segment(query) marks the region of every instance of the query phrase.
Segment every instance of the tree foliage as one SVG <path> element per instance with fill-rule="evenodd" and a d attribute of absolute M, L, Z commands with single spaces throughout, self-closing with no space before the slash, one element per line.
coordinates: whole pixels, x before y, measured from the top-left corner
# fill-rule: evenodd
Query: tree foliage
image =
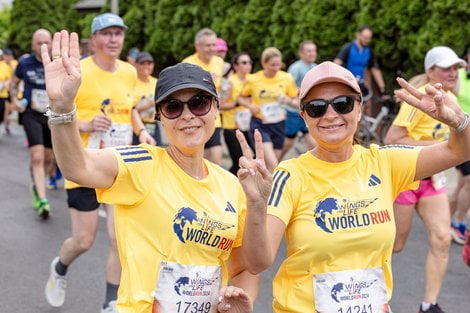
<path fill-rule="evenodd" d="M 203 27 L 211 27 L 218 35 L 226 40 L 230 48 L 229 56 L 240 51 L 247 51 L 257 61 L 263 49 L 269 46 L 276 46 L 282 51 L 286 64 L 295 60 L 299 42 L 312 39 L 318 46 L 318 62 L 333 59 L 343 44 L 352 40 L 358 27 L 363 24 L 369 24 L 374 32 L 372 47 L 390 85 L 398 71 L 409 77 L 422 72 L 425 52 L 435 45 L 448 45 L 461 55 L 470 44 L 470 2 L 458 0 L 328 0 L 274 0 L 128 0 L 120 2 L 120 12 L 129 28 L 127 32 L 123 56 L 131 46 L 148 51 L 154 55 L 158 69 L 177 62 L 194 51 L 194 34 Z M 91 20 L 97 13 L 80 14 L 71 8 L 77 0 L 15 0 L 10 13 L 10 23 L 2 33 L 8 44 L 18 52 L 29 52 L 31 35 L 39 27 L 54 31 L 64 28 L 77 31 L 82 36 L 89 36 Z M 0 15 L 0 28 L 4 26 L 5 15 Z M 102 11 L 109 9 L 109 3 Z"/>

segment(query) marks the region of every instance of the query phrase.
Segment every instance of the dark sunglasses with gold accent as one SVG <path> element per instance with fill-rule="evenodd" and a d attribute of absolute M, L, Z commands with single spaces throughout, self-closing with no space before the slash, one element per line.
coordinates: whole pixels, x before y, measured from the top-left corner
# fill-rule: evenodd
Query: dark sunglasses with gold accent
<path fill-rule="evenodd" d="M 175 99 L 170 98 L 165 100 L 159 105 L 159 109 L 162 115 L 169 119 L 175 119 L 181 116 L 184 110 L 184 107 L 186 104 L 190 112 L 196 116 L 204 116 L 210 111 L 214 97 L 210 95 L 204 94 L 197 94 L 185 102 Z M 157 113 L 157 119 L 159 117 Z"/>
<path fill-rule="evenodd" d="M 328 105 L 331 105 L 336 112 L 340 114 L 347 114 L 353 111 L 354 105 L 356 101 L 361 101 L 361 96 L 357 94 L 358 95 L 344 95 L 338 96 L 332 99 L 314 99 L 302 102 L 301 105 L 301 109 L 305 111 L 309 116 L 313 118 L 317 118 L 323 116 L 327 111 Z"/>

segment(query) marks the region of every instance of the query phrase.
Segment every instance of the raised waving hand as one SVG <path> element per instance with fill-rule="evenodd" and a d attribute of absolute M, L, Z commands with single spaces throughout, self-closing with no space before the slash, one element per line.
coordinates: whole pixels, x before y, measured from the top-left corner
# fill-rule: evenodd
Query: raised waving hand
<path fill-rule="evenodd" d="M 403 89 L 395 91 L 395 95 L 402 100 L 427 114 L 433 118 L 453 128 L 460 126 L 464 119 L 464 113 L 456 101 L 452 98 L 448 96 L 442 88 L 442 84 L 438 83 L 434 84 L 434 86 L 427 86 L 424 93 L 418 90 L 402 78 L 397 78 L 397 81 Z"/>
<path fill-rule="evenodd" d="M 73 102 L 81 81 L 80 68 L 80 56 L 78 35 L 74 33 L 69 34 L 65 29 L 54 34 L 52 43 L 51 56 L 50 56 L 46 45 L 41 46 L 41 54 L 45 72 L 46 88 L 51 104 L 52 110 L 58 113 L 63 113 L 71 111 Z"/>
<path fill-rule="evenodd" d="M 272 175 L 267 168 L 264 159 L 264 148 L 261 135 L 259 131 L 255 130 L 254 136 L 255 142 L 255 151 L 256 155 L 254 156 L 243 134 L 237 129 L 236 135 L 241 147 L 243 154 L 239 161 L 240 168 L 237 175 L 246 195 L 248 203 L 258 202 L 263 201 L 265 206 L 271 191 L 272 181 Z"/>

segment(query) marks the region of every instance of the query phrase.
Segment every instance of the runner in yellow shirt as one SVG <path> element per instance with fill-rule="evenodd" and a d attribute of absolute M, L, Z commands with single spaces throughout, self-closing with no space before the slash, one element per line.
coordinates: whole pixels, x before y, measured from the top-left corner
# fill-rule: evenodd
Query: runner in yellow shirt
<path fill-rule="evenodd" d="M 79 126 L 75 117 L 73 100 L 80 86 L 78 34 L 63 31 L 54 35 L 52 59 L 44 48 L 45 69 L 52 114 L 50 120 L 54 145 L 57 149 L 57 159 L 65 177 L 96 190 L 99 201 L 115 203 L 116 235 L 122 267 L 122 273 L 117 306 L 117 312 L 123 313 L 226 312 L 252 312 L 252 303 L 256 297 L 259 278 L 246 272 L 240 248 L 247 202 L 240 184 L 234 176 L 215 164 L 203 159 L 204 145 L 213 133 L 217 113 L 217 93 L 210 73 L 195 65 L 181 63 L 165 69 L 160 73 L 155 95 L 157 117 L 164 127 L 170 143 L 166 149 L 149 145 L 127 146 L 100 150 L 83 148 L 79 135 Z M 233 285 L 226 287 L 229 280 Z"/>
<path fill-rule="evenodd" d="M 216 42 L 217 36 L 215 32 L 208 28 L 204 28 L 198 32 L 195 37 L 195 48 L 196 52 L 182 60 L 182 63 L 188 63 L 196 65 L 211 73 L 213 79 L 218 93 L 220 94 L 224 63 L 223 59 L 216 55 L 215 52 Z M 220 117 L 218 114 L 216 122 L 216 127 L 214 133 L 210 139 L 206 144 L 205 149 L 205 157 L 209 160 L 220 165 L 222 161 L 222 147 L 221 138 L 222 126 Z"/>
<path fill-rule="evenodd" d="M 394 212 L 396 218 L 397 232 L 394 248 L 394 252 L 400 252 L 404 247 L 411 227 L 413 213 L 415 208 L 424 224 L 428 236 L 429 248 L 425 264 L 425 288 L 424 297 L 418 313 L 438 313 L 443 312 L 437 303 L 439 293 L 447 268 L 451 238 L 449 228 L 451 223 L 450 210 L 445 183 L 444 173 L 438 173 L 434 175 L 430 175 L 421 180 L 418 190 L 409 190 L 402 193 L 395 199 Z M 435 119 L 421 111 L 406 103 L 402 103 L 398 114 L 387 134 L 386 142 L 390 144 L 401 144 L 425 146 L 446 140 L 449 134 L 449 129 L 445 123 Z M 440 83 L 447 96 L 457 103 L 456 98 L 451 91 L 455 88 L 458 78 L 458 67 L 467 65 L 465 61 L 461 59 L 448 47 L 435 47 L 427 52 L 425 59 L 425 73 L 426 83 L 417 86 L 419 91 L 423 92 L 432 85 Z"/>
<path fill-rule="evenodd" d="M 273 282 L 273 312 L 305 313 L 326 312 L 356 312 L 379 313 L 390 312 L 388 303 L 392 295 L 392 281 L 391 262 L 395 231 L 392 201 L 401 191 L 418 187 L 416 181 L 455 165 L 470 157 L 470 137 L 469 116 L 463 112 L 454 99 L 445 95 L 440 83 L 429 87 L 424 94 L 400 78 L 397 82 L 406 90 L 395 92 L 398 97 L 452 128 L 448 141 L 423 147 L 402 145 L 366 148 L 352 143 L 361 116 L 362 106 L 361 91 L 353 75 L 346 69 L 331 62 L 324 62 L 309 71 L 303 79 L 299 96 L 302 116 L 309 128 L 309 133 L 318 144 L 315 148 L 297 158 L 281 162 L 275 172 L 271 193 L 267 190 L 271 181 L 263 175 L 263 156 L 259 152 L 254 160 L 243 136 L 238 134 L 244 153 L 240 161 L 239 178 L 245 191 L 248 203 L 257 203 L 248 208 L 242 249 L 247 257 L 248 268 L 251 273 L 257 273 L 272 265 L 282 238 L 286 234 L 287 256 Z M 256 185 L 268 186 L 261 192 L 256 192 Z"/>
<path fill-rule="evenodd" d="M 282 65 L 282 56 L 279 50 L 273 47 L 269 47 L 264 50 L 261 56 L 261 64 L 263 69 L 252 75 L 247 81 L 240 96 L 247 97 L 251 97 L 249 107 L 253 116 L 250 123 L 250 133 L 252 134 L 255 129 L 259 129 L 262 135 L 265 149 L 266 162 L 269 170 L 273 171 L 280 159 L 285 138 L 285 125 L 286 113 L 283 105 L 296 107 L 298 89 L 291 75 L 286 72 L 280 70 Z"/>
<path fill-rule="evenodd" d="M 74 101 L 76 105 L 77 122 L 80 132 L 81 146 L 93 149 L 127 145 L 132 144 L 132 132 L 139 132 L 142 142 L 154 142 L 146 131 L 137 111 L 133 110 L 134 104 L 134 90 L 137 80 L 136 69 L 128 63 L 118 59 L 123 46 L 126 26 L 120 17 L 109 13 L 105 13 L 94 18 L 91 27 L 92 33 L 91 40 L 93 44 L 95 53 L 91 56 L 85 58 L 75 65 L 80 68 L 82 81 Z M 77 180 L 69 179 L 64 183 L 67 193 L 67 199 L 73 227 L 71 237 L 65 240 L 62 245 L 58 256 L 51 261 L 49 278 L 45 288 L 46 299 L 51 306 L 58 307 L 62 306 L 65 300 L 66 286 L 66 274 L 69 266 L 82 254 L 90 249 L 95 239 L 99 220 L 98 211 L 99 204 L 97 199 L 95 190 Z M 116 313 L 116 302 L 121 272 L 121 267 L 117 250 L 113 215 L 113 205 L 105 204 L 109 245 L 106 267 L 106 295 L 101 313 Z M 50 119 L 49 124 L 53 129 L 54 119 Z M 86 166 L 76 166 L 84 171 Z M 58 56 L 57 51 L 52 51 L 54 56 Z M 61 36 L 57 32 L 55 40 Z M 57 77 L 63 72 L 58 72 Z"/>

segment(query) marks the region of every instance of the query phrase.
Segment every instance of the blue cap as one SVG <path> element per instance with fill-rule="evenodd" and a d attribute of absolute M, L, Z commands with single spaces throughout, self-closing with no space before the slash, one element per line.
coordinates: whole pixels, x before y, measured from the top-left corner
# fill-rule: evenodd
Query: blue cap
<path fill-rule="evenodd" d="M 96 31 L 104 29 L 110 27 L 114 26 L 123 28 L 125 30 L 128 28 L 124 23 L 121 17 L 111 13 L 105 13 L 94 17 L 91 27 L 91 32 L 93 35 Z"/>

